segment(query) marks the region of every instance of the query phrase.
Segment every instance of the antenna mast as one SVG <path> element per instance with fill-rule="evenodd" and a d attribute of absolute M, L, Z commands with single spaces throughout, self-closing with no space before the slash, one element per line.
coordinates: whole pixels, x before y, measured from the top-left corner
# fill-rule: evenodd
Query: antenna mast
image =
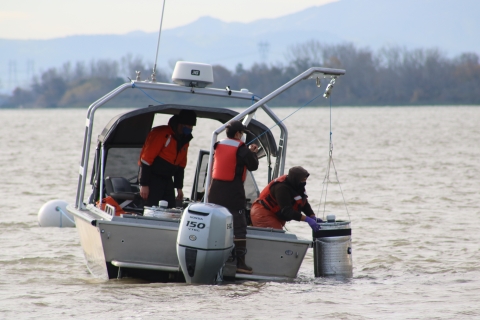
<path fill-rule="evenodd" d="M 152 82 L 156 82 L 156 70 L 158 55 L 160 43 L 161 34 L 163 19 L 163 17 L 165 5 L 166 0 L 163 1 L 163 2 L 161 18 L 159 31 L 157 44 L 157 48 L 156 52 L 155 61 L 152 72 L 151 79 L 152 77 Z"/>

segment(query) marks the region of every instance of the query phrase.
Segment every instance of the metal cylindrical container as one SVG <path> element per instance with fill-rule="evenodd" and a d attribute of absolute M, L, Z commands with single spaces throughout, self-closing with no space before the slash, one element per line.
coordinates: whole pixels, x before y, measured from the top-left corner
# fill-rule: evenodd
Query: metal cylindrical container
<path fill-rule="evenodd" d="M 320 223 L 321 229 L 313 234 L 314 266 L 315 277 L 330 276 L 352 277 L 353 273 L 352 256 L 351 227 L 349 221 L 336 221 L 329 216 L 328 221 Z"/>

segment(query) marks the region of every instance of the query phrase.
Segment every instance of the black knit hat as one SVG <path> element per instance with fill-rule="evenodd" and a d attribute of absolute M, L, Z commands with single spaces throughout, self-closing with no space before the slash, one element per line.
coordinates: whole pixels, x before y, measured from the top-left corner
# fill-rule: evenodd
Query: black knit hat
<path fill-rule="evenodd" d="M 288 174 L 287 179 L 291 184 L 292 186 L 297 187 L 303 179 L 308 178 L 309 174 L 307 170 L 300 166 L 290 167 Z"/>
<path fill-rule="evenodd" d="M 178 115 L 178 122 L 181 124 L 193 126 L 197 125 L 196 124 L 197 116 L 194 110 L 181 110 L 179 114 Z"/>
<path fill-rule="evenodd" d="M 242 131 L 244 132 L 248 131 L 246 126 L 244 126 L 242 122 L 235 120 L 237 121 L 232 121 L 229 123 L 228 123 L 226 127 L 227 135 L 233 135 L 237 132 L 241 132 Z"/>

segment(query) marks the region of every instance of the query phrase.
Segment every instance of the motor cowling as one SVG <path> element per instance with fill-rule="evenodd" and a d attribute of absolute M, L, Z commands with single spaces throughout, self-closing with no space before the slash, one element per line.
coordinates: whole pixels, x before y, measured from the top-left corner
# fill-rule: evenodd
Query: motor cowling
<path fill-rule="evenodd" d="M 187 283 L 200 284 L 212 284 L 216 282 L 217 275 L 229 257 L 233 248 L 233 218 L 229 211 L 225 208 L 214 204 L 204 203 L 199 203 L 191 205 L 184 210 L 180 224 L 177 240 L 177 254 L 179 262 Z"/>

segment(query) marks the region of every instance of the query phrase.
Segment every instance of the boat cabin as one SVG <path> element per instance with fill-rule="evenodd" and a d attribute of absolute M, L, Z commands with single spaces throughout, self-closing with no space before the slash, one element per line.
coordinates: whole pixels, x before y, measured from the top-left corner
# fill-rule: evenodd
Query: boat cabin
<path fill-rule="evenodd" d="M 225 124 L 239 114 L 235 111 L 225 108 L 165 104 L 146 107 L 121 114 L 110 120 L 101 133 L 98 138 L 91 181 L 92 189 L 88 202 L 93 204 L 109 195 L 128 212 L 142 214 L 144 210 L 141 199 L 138 195 L 138 161 L 140 152 L 148 134 L 154 125 L 155 116 L 159 114 L 174 115 L 179 113 L 183 109 L 194 110 L 199 118 L 217 120 L 221 124 Z M 270 165 L 272 157 L 276 158 L 278 153 L 275 139 L 267 126 L 253 118 L 247 126 L 251 133 L 246 134 L 246 141 L 250 142 L 254 141 L 259 147 L 258 158 L 266 158 Z M 181 206 L 185 206 L 190 202 L 203 201 L 209 154 L 209 150 L 200 150 L 193 182 L 184 181 L 186 185 L 192 185 L 192 192 L 190 198 Z M 253 174 L 249 171 L 245 184 L 247 198 L 253 202 L 258 196 L 260 191 Z M 194 139 L 193 143 L 203 143 Z M 269 172 L 271 180 L 272 173 L 271 168 Z M 203 145 L 208 146 L 204 141 Z"/>

